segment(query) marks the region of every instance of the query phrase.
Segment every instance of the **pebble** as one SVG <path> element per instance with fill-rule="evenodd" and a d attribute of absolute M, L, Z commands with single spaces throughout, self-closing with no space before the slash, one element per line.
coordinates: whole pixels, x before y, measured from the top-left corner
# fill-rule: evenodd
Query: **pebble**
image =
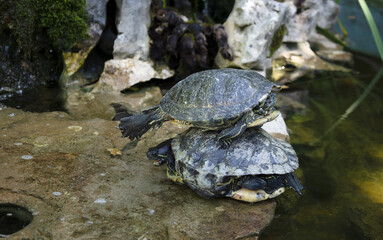
<path fill-rule="evenodd" d="M 98 199 L 97 199 L 93 202 L 96 203 L 106 203 L 106 200 L 104 198 L 100 198 Z"/>
<path fill-rule="evenodd" d="M 53 192 L 53 195 L 58 196 L 62 195 L 62 193 L 60 192 Z"/>
<path fill-rule="evenodd" d="M 23 143 L 14 143 L 15 146 L 19 146 L 23 145 Z"/>
<path fill-rule="evenodd" d="M 80 126 L 68 126 L 68 130 L 69 129 L 73 130 L 77 132 L 82 130 L 82 127 Z"/>
<path fill-rule="evenodd" d="M 31 155 L 24 155 L 20 157 L 23 158 L 21 159 L 28 160 L 33 159 L 33 156 Z"/>

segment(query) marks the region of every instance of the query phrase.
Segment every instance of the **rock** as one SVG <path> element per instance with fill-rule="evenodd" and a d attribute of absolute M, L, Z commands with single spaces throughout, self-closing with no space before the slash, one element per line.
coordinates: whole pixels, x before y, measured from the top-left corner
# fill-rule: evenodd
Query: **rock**
<path fill-rule="evenodd" d="M 69 114 L 77 119 L 84 119 L 99 118 L 108 120 L 113 119 L 115 113 L 111 103 L 120 103 L 125 106 L 130 110 L 135 111 L 146 109 L 159 103 L 162 97 L 161 91 L 159 87 L 149 87 L 147 88 L 143 88 L 136 92 L 123 94 L 119 92 L 91 92 L 85 93 L 78 89 L 71 89 L 67 91 L 67 96 L 65 104 L 65 108 Z"/>
<path fill-rule="evenodd" d="M 319 57 L 325 60 L 330 62 L 341 63 L 347 63 L 351 64 L 353 60 L 352 55 L 350 52 L 346 52 L 341 50 L 320 50 L 316 51 L 316 53 Z"/>
<path fill-rule="evenodd" d="M 149 51 L 149 40 L 148 31 L 150 23 L 150 0 L 144 0 L 140 1 L 128 0 L 124 1 L 120 0 L 116 0 L 117 7 L 119 12 L 117 16 L 116 23 L 118 31 L 118 36 L 114 43 L 114 49 L 113 53 L 114 59 L 124 59 L 129 57 L 131 58 L 135 57 L 144 60 L 148 59 Z"/>
<path fill-rule="evenodd" d="M 102 33 L 105 26 L 106 20 L 106 0 L 86 0 L 86 10 L 88 14 L 89 18 L 88 27 L 88 38 L 78 45 L 79 51 L 77 52 L 63 52 L 64 70 L 60 79 L 61 84 L 64 88 L 75 85 L 78 86 L 83 84 L 82 82 L 80 83 L 73 80 L 70 76 L 77 72 L 83 64 L 89 53 L 96 45 Z"/>
<path fill-rule="evenodd" d="M 282 84 L 293 81 L 313 71 L 318 71 L 322 70 L 327 71 L 339 71 L 348 72 L 349 69 L 339 66 L 335 64 L 329 63 L 319 58 L 312 50 L 308 42 L 302 42 L 300 43 L 285 43 L 274 53 L 273 58 L 272 79 L 278 83 Z"/>
<path fill-rule="evenodd" d="M 166 67 L 160 70 L 155 70 L 152 63 L 147 61 L 143 61 L 136 59 L 127 59 L 119 60 L 113 59 L 105 62 L 104 71 L 100 77 L 99 81 L 96 83 L 94 88 L 91 92 L 111 92 L 109 91 L 119 92 L 128 88 L 140 82 L 148 81 L 153 78 L 165 79 L 170 77 L 175 73 Z"/>
<path fill-rule="evenodd" d="M 317 26 L 318 26 L 325 29 L 331 29 L 336 21 L 340 10 L 340 8 L 338 4 L 331 0 L 305 0 L 303 3 L 303 7 L 306 8 L 312 9 L 317 11 L 319 15 L 318 18 Z"/>
<path fill-rule="evenodd" d="M 283 3 L 275 1 L 259 0 L 237 0 L 234 5 L 233 10 L 224 24 L 224 26 L 228 35 L 228 42 L 234 53 L 234 57 L 233 61 L 225 60 L 219 53 L 215 60 L 216 63 L 219 68 L 234 67 L 248 69 L 258 69 L 263 70 L 267 65 L 267 59 L 269 55 L 269 47 L 277 29 L 288 22 L 295 12 L 296 9 L 292 3 Z"/>
<path fill-rule="evenodd" d="M 309 41 L 312 48 L 322 50 L 342 50 L 343 48 L 342 46 L 331 41 L 327 38 L 326 37 L 315 32 L 310 37 Z"/>
<path fill-rule="evenodd" d="M 289 141 L 289 135 L 288 133 L 286 124 L 282 116 L 282 114 L 280 114 L 277 118 L 272 121 L 267 123 L 261 127 L 271 135 L 277 138 L 287 141 Z"/>
<path fill-rule="evenodd" d="M 185 130 L 170 122 L 166 122 L 160 129 L 148 133 L 138 141 L 130 141 L 121 137 L 117 122 L 95 118 L 87 120 L 76 120 L 71 116 L 64 112 L 32 113 L 8 108 L 1 110 L 0 119 L 1 143 L 0 202 L 14 203 L 25 207 L 34 214 L 34 219 L 28 227 L 12 235 L 11 239 L 183 239 L 238 239 L 251 238 L 256 239 L 260 232 L 271 222 L 275 209 L 275 200 L 261 202 L 252 205 L 225 198 L 221 199 L 204 199 L 186 187 L 177 185 L 167 178 L 165 166 L 156 168 L 146 157 L 146 152 L 149 148 Z M 123 156 L 111 156 L 108 148 L 122 149 Z M 22 159 L 22 155 L 31 155 L 31 159 Z M 13 112 L 13 117 L 8 116 Z"/>
<path fill-rule="evenodd" d="M 298 14 L 297 14 L 287 22 L 286 27 L 287 25 L 287 34 L 284 36 L 283 41 L 286 42 L 303 42 L 308 41 L 308 40 L 313 33 L 315 33 L 315 29 L 318 21 L 319 14 L 316 10 L 310 9 L 307 10 L 302 12 Z"/>

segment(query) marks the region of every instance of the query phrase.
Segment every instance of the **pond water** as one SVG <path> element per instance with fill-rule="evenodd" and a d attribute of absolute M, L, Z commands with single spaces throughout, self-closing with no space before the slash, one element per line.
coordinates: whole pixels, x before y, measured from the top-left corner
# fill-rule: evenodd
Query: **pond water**
<path fill-rule="evenodd" d="M 261 240 L 288 239 L 294 240 L 301 239 L 383 239 L 383 130 L 382 126 L 383 110 L 382 79 L 360 106 L 332 131 L 325 135 L 324 134 L 360 95 L 377 72 L 375 67 L 380 65 L 366 58 L 361 59 L 356 56 L 355 68 L 356 72 L 343 74 L 337 73 L 323 73 L 312 79 L 301 79 L 291 85 L 288 92 L 295 92 L 294 96 L 304 96 L 300 99 L 308 108 L 299 110 L 290 108 L 286 112 L 286 123 L 292 131 L 290 135 L 292 145 L 300 158 L 300 177 L 306 189 L 303 197 L 296 199 L 290 194 L 277 199 L 278 205 L 275 217 L 271 224 L 261 235 Z"/>

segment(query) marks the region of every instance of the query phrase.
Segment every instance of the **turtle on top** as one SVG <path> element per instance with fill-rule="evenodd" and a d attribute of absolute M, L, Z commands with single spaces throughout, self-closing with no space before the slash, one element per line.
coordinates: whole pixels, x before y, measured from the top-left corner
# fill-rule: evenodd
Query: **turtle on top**
<path fill-rule="evenodd" d="M 275 92 L 280 91 L 280 86 L 271 82 L 253 70 L 228 69 L 220 69 L 208 70 L 192 74 L 172 87 L 163 97 L 158 105 L 139 114 L 120 119 L 119 128 L 122 132 L 123 137 L 128 137 L 132 140 L 140 137 L 151 128 L 160 127 L 163 122 L 170 120 L 200 128 L 211 130 L 221 130 L 217 137 L 220 145 L 224 147 L 228 147 L 232 139 L 241 135 L 247 127 L 261 125 L 276 118 L 280 113 L 274 109 L 276 98 Z"/>
<path fill-rule="evenodd" d="M 290 144 L 282 140 L 273 137 L 261 128 L 250 128 L 243 133 L 240 138 L 235 138 L 227 149 L 220 148 L 215 139 L 216 131 L 206 131 L 196 128 L 191 128 L 186 132 L 174 138 L 161 143 L 157 146 L 149 149 L 147 153 L 148 158 L 155 161 L 155 165 L 167 164 L 167 176 L 176 183 L 185 184 L 202 196 L 207 198 L 222 197 L 229 197 L 248 202 L 256 202 L 276 197 L 284 192 L 286 188 L 293 188 L 300 196 L 303 187 L 293 172 L 299 167 L 297 155 Z"/>

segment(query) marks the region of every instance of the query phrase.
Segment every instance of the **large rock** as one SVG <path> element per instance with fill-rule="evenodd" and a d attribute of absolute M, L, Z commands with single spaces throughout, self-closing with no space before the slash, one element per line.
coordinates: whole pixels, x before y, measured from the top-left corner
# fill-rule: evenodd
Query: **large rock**
<path fill-rule="evenodd" d="M 78 45 L 79 51 L 77 52 L 63 52 L 64 70 L 62 76 L 60 80 L 63 87 L 67 87 L 75 85 L 80 85 L 83 83 L 78 83 L 70 77 L 80 69 L 91 50 L 95 47 L 104 29 L 106 22 L 106 8 L 107 0 L 86 0 L 86 10 L 89 17 L 88 28 L 87 35 L 88 33 L 88 38 Z"/>
<path fill-rule="evenodd" d="M 269 56 L 269 48 L 276 30 L 284 24 L 286 24 L 296 11 L 296 9 L 291 2 L 283 3 L 275 1 L 261 0 L 236 0 L 232 11 L 224 25 L 228 36 L 228 42 L 234 53 L 234 57 L 233 61 L 226 60 L 219 53 L 215 60 L 216 64 L 221 68 L 230 67 L 237 67 L 247 69 L 255 69 L 264 70 L 266 61 Z"/>
<path fill-rule="evenodd" d="M 318 12 L 319 16 L 317 24 L 320 27 L 326 29 L 331 29 L 336 21 L 337 20 L 340 9 L 339 5 L 334 2 L 335 1 L 329 0 L 305 0 L 303 3 L 303 7 L 315 10 Z"/>
<path fill-rule="evenodd" d="M 142 61 L 137 59 L 133 59 L 129 58 L 129 59 L 118 60 L 114 59 L 105 62 L 104 71 L 101 76 L 99 80 L 94 87 L 93 92 L 105 92 L 112 91 L 119 92 L 128 88 L 140 82 L 148 81 L 153 78 L 165 79 L 170 77 L 175 73 L 166 67 L 159 70 L 155 70 L 152 63 L 147 61 Z"/>
<path fill-rule="evenodd" d="M 316 10 L 310 9 L 307 10 L 302 12 L 298 14 L 297 14 L 287 22 L 286 26 L 287 28 L 287 32 L 283 39 L 283 42 L 303 42 L 308 41 L 308 40 L 316 31 L 316 27 L 318 20 L 319 14 Z"/>
<path fill-rule="evenodd" d="M 148 57 L 149 51 L 149 40 L 148 31 L 150 24 L 150 0 L 143 0 L 139 1 L 131 0 L 116 0 L 117 7 L 119 10 L 116 21 L 118 32 L 118 36 L 114 43 L 114 49 L 113 53 L 114 59 L 120 59 L 136 57 L 145 61 Z"/>
<path fill-rule="evenodd" d="M 273 216 L 276 204 L 273 200 L 257 203 L 253 205 L 229 199 L 204 199 L 185 186 L 176 185 L 166 177 L 166 166 L 156 167 L 145 157 L 148 148 L 184 130 L 168 121 L 160 129 L 145 134 L 141 141 L 132 141 L 122 138 L 116 122 L 95 118 L 88 120 L 76 120 L 64 112 L 56 112 L 35 114 L 10 108 L 0 110 L 0 153 L 1 157 L 0 186 L 0 203 L 14 203 L 25 207 L 34 214 L 32 223 L 23 230 L 12 235 L 11 239 L 151 239 L 155 240 L 170 239 L 255 239 L 270 222 Z M 117 157 L 109 155 L 108 148 L 124 148 L 123 156 Z"/>

